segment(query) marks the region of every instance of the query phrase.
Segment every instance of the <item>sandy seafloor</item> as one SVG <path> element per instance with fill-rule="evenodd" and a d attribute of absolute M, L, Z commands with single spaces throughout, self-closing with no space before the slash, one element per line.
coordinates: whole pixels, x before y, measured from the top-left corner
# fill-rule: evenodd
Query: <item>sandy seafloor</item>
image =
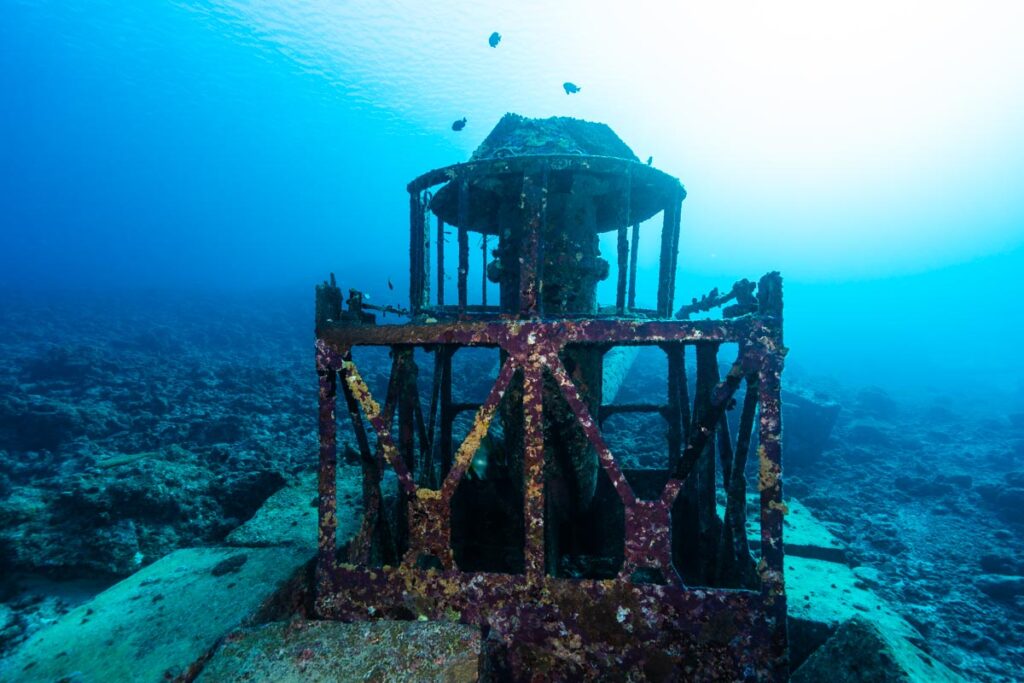
<path fill-rule="evenodd" d="M 282 295 L 208 296 L 128 294 L 100 301 L 81 294 L 31 300 L 14 296 L 0 304 L 0 540 L 0 651 L 6 652 L 65 611 L 117 579 L 179 547 L 215 543 L 254 512 L 264 499 L 298 474 L 316 467 L 316 388 L 312 349 L 312 294 L 305 298 Z M 1014 680 L 1024 668 L 1024 400 L 1020 390 L 969 397 L 952 392 L 912 398 L 901 395 L 898 387 L 869 383 L 852 387 L 795 368 L 784 374 L 785 383 L 829 396 L 843 406 L 831 438 L 820 455 L 787 461 L 784 490 L 810 507 L 847 546 L 859 577 L 891 602 L 921 634 L 918 644 L 971 680 Z M 659 366 L 643 355 L 625 384 L 633 392 L 663 387 Z M 385 380 L 384 356 L 366 357 L 363 373 L 373 386 Z M 632 443 L 637 455 L 658 446 L 657 429 Z"/>

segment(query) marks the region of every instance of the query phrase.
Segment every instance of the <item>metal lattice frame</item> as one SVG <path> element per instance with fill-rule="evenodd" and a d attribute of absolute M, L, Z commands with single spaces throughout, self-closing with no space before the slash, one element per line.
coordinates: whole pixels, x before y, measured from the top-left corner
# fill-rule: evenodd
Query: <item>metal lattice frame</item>
<path fill-rule="evenodd" d="M 410 185 L 413 324 L 374 326 L 340 312 L 340 295 L 333 286 L 318 306 L 316 358 L 320 384 L 319 550 L 317 568 L 317 610 L 322 617 L 342 619 L 405 618 L 454 619 L 487 627 L 488 660 L 495 673 L 519 680 L 534 676 L 562 680 L 608 676 L 662 680 L 782 680 L 788 675 L 782 534 L 780 375 L 783 362 L 781 280 L 774 272 L 759 281 L 757 311 L 731 320 L 671 321 L 681 187 L 665 210 L 657 319 L 598 318 L 559 320 L 538 319 L 538 257 L 550 158 L 538 165 L 523 162 L 523 205 L 527 207 L 527 249 L 520 276 L 519 318 L 482 319 L 466 303 L 465 271 L 460 267 L 458 306 L 446 309 L 443 296 L 443 239 L 438 239 L 438 305 L 428 306 L 429 252 L 425 191 L 436 182 L 464 179 L 470 165 L 432 172 Z M 550 576 L 545 559 L 544 377 L 551 377 L 594 450 L 625 509 L 624 561 L 615 579 L 573 579 Z M 452 553 L 452 500 L 506 392 L 517 375 L 522 377 L 522 397 L 523 451 L 523 574 L 461 571 Z M 733 557 L 747 559 L 744 467 L 756 421 L 760 500 L 760 562 L 755 566 L 757 590 L 685 586 L 673 563 L 673 504 L 706 463 L 709 444 L 719 444 L 726 500 L 722 547 Z M 661 346 L 669 356 L 668 400 L 665 406 L 603 406 L 593 415 L 559 356 L 568 346 L 608 348 L 619 345 Z M 660 410 L 669 420 L 669 478 L 658 498 L 639 499 L 602 436 L 598 421 L 619 410 Z M 364 519 L 343 563 L 338 560 L 336 505 L 336 402 L 340 386 L 362 457 Z M 463 346 L 501 349 L 504 363 L 484 403 L 456 406 L 451 397 L 451 357 Z M 390 347 L 394 364 L 383 407 L 371 393 L 350 353 L 361 346 Z M 630 249 L 624 228 L 618 234 L 617 314 L 632 308 L 635 288 L 635 223 Z M 399 481 L 400 539 L 381 539 L 383 467 L 392 467 Z M 423 418 L 412 351 L 419 346 L 436 354 L 429 420 Z M 469 436 L 454 451 L 450 424 L 458 409 L 477 410 Z M 697 349 L 698 392 L 691 417 L 684 362 L 686 347 Z M 735 447 L 724 415 L 740 385 L 747 384 Z M 740 352 L 727 375 L 718 382 L 717 353 L 721 344 L 736 343 Z M 659 573 L 664 583 L 644 583 L 633 579 L 638 569 Z M 373 558 L 375 543 L 392 548 L 393 558 Z M 713 488 L 710 500 L 697 514 L 715 516 Z M 572 164 L 620 164 L 620 160 L 573 160 Z M 464 230 L 460 230 L 460 266 L 465 263 Z M 372 450 L 365 423 L 377 438 Z M 432 481 L 435 464 L 442 480 Z M 439 450 L 443 463 L 430 461 Z"/>

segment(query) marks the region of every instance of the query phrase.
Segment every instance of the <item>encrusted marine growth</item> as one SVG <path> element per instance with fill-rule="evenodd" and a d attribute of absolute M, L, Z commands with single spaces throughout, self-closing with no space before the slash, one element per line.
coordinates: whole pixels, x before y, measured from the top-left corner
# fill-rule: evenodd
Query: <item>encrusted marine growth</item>
<path fill-rule="evenodd" d="M 565 118 L 534 120 L 507 114 L 467 163 L 431 171 L 410 183 L 410 303 L 408 324 L 377 326 L 358 292 L 350 293 L 347 311 L 333 277 L 317 289 L 317 367 L 320 378 L 320 531 L 317 608 L 322 616 L 345 619 L 426 617 L 480 624 L 487 632 L 487 673 L 499 678 L 568 680 L 611 676 L 655 680 L 781 680 L 786 674 L 785 592 L 783 579 L 779 379 L 783 360 L 781 280 L 775 272 L 757 282 L 739 281 L 725 297 L 715 292 L 672 316 L 681 207 L 686 192 L 676 179 L 641 162 L 607 126 Z M 608 350 L 621 346 L 659 347 L 669 360 L 664 399 L 649 404 L 616 404 L 604 396 L 602 367 Z M 336 395 L 341 389 L 363 466 L 364 519 L 361 530 L 341 553 L 336 535 Z M 621 413 L 655 413 L 665 419 L 667 458 L 655 470 L 631 470 L 608 447 L 601 427 L 608 418 Z M 481 404 L 455 401 L 452 357 L 465 348 L 497 349 L 499 360 L 492 388 Z M 656 215 L 662 214 L 656 305 L 647 309 L 636 305 L 637 245 Z M 390 346 L 393 366 L 383 402 L 369 390 L 351 352 L 362 346 Z M 747 529 L 747 459 L 752 448 L 757 455 L 760 508 L 759 562 L 752 555 Z M 501 452 L 505 467 L 480 475 L 473 459 Z M 427 350 L 432 380 L 421 394 L 416 349 Z M 721 345 L 735 344 L 739 353 L 723 377 L 717 360 Z M 597 284 L 614 273 L 616 301 L 601 305 Z M 720 320 L 687 320 L 735 298 Z M 600 235 L 615 233 L 615 254 L 602 255 Z M 477 267 L 470 260 L 470 235 L 482 246 Z M 696 359 L 695 382 L 687 382 L 687 349 Z M 387 468 L 396 475 L 397 492 L 381 487 Z M 455 439 L 466 412 L 475 415 L 459 444 Z M 446 254 L 448 229 L 457 234 L 456 255 Z M 739 418 L 728 419 L 743 386 Z M 446 291 L 450 274 L 455 274 L 455 298 Z"/>

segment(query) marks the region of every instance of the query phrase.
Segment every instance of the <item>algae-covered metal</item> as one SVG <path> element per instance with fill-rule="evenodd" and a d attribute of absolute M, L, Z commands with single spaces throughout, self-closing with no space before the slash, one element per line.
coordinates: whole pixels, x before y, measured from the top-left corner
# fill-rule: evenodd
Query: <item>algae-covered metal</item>
<path fill-rule="evenodd" d="M 780 375 L 783 363 L 781 277 L 771 272 L 754 287 L 743 280 L 729 297 L 708 296 L 688 314 L 737 298 L 743 306 L 716 320 L 672 319 L 682 186 L 675 179 L 629 158 L 609 129 L 594 130 L 558 119 L 561 147 L 576 145 L 587 153 L 501 155 L 430 172 L 410 184 L 410 315 L 408 324 L 375 325 L 353 295 L 345 312 L 334 279 L 318 288 L 316 357 L 320 383 L 320 527 L 316 606 L 322 617 L 352 620 L 383 618 L 449 620 L 481 625 L 486 635 L 484 675 L 497 680 L 783 680 L 787 674 L 786 608 L 782 540 Z M 621 345 L 657 347 L 669 357 L 665 399 L 648 404 L 606 405 L 601 392 L 601 358 L 608 349 Z M 363 465 L 364 518 L 361 531 L 342 548 L 336 533 L 337 392 L 343 394 Z M 667 421 L 667 458 L 661 471 L 636 473 L 607 444 L 601 423 L 619 412 L 657 412 Z M 452 357 L 465 348 L 495 348 L 502 359 L 489 392 L 480 404 L 454 402 Z M 657 306 L 644 311 L 635 307 L 636 257 L 640 222 L 663 212 Z M 393 367 L 383 403 L 369 389 L 353 351 L 365 346 L 390 347 Z M 747 542 L 747 457 L 753 446 L 758 460 L 760 559 L 755 562 Z M 617 230 L 616 301 L 607 307 L 597 301 L 596 284 L 610 273 L 598 250 L 597 232 Z M 484 482 L 471 477 L 475 455 L 499 441 L 508 452 L 509 472 Z M 472 302 L 468 233 L 496 237 L 491 263 L 484 243 L 481 294 Z M 445 303 L 445 226 L 458 229 L 457 304 Z M 513 143 L 524 119 L 501 124 L 481 149 L 524 151 Z M 428 353 L 432 380 L 421 393 L 416 349 Z M 432 214 L 437 222 L 436 290 L 430 293 Z M 727 343 L 738 350 L 727 373 L 719 378 L 718 354 Z M 473 536 L 470 527 L 495 519 L 500 538 Z M 686 355 L 696 349 L 697 369 L 692 397 L 686 374 Z M 475 414 L 456 445 L 454 424 L 468 410 Z M 486 304 L 487 280 L 499 287 L 498 303 Z M 395 473 L 395 491 L 382 488 L 386 469 Z M 530 145 L 546 126 L 529 122 Z M 738 422 L 727 419 L 744 389 Z"/>

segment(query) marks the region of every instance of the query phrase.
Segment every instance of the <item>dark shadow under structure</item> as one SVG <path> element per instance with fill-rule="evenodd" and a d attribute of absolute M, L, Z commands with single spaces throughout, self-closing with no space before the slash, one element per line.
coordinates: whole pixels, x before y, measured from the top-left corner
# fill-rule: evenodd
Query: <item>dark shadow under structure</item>
<path fill-rule="evenodd" d="M 431 171 L 410 183 L 410 306 L 405 324 L 380 324 L 359 292 L 351 289 L 346 309 L 334 278 L 317 288 L 316 358 L 320 384 L 320 521 L 316 608 L 321 617 L 341 619 L 447 619 L 482 625 L 486 634 L 485 677 L 502 680 L 784 680 L 788 675 L 782 531 L 780 376 L 783 362 L 781 277 L 768 273 L 757 284 L 741 279 L 725 296 L 714 292 L 673 313 L 683 187 L 678 180 L 640 162 L 607 126 L 569 119 L 533 120 L 506 115 L 469 162 Z M 607 404 L 602 390 L 603 362 L 611 348 L 654 345 L 668 358 L 664 397 L 645 403 Z M 664 417 L 667 457 L 658 470 L 632 471 L 608 448 L 601 426 L 611 415 L 650 412 Z M 364 472 L 362 527 L 352 540 L 336 538 L 337 393 L 341 390 Z M 483 402 L 456 402 L 453 356 L 472 347 L 497 349 L 499 369 Z M 657 304 L 644 310 L 635 304 L 639 235 L 661 213 Z M 352 352 L 365 346 L 389 347 L 393 364 L 383 403 L 369 391 Z M 596 285 L 614 271 L 599 253 L 600 233 L 615 231 L 615 302 L 601 306 Z M 474 457 L 501 452 L 504 468 L 488 478 L 474 473 Z M 719 370 L 719 352 L 726 343 L 738 351 L 724 375 Z M 748 478 L 757 481 L 756 519 L 748 520 Z M 689 320 L 689 316 L 729 304 L 718 319 Z M 479 269 L 471 266 L 470 235 L 482 245 Z M 747 527 L 759 524 L 755 560 Z M 459 444 L 455 425 L 473 415 Z M 432 365 L 429 382 L 420 381 L 420 365 Z M 455 254 L 446 253 L 448 232 L 455 232 Z M 446 292 L 453 269 L 456 292 Z M 687 355 L 695 360 L 689 381 Z"/>

